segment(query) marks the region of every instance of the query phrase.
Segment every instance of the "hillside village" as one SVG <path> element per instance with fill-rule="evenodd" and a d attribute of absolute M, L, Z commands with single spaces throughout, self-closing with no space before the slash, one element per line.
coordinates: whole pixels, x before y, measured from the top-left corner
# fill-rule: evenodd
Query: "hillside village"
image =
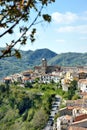
<path fill-rule="evenodd" d="M 3 82 L 9 84 L 15 82 L 19 82 L 23 88 L 24 86 L 24 84 L 28 82 L 32 83 L 35 82 L 36 79 L 38 79 L 38 83 L 44 83 L 48 84 L 51 82 L 58 83 L 62 86 L 62 90 L 68 92 L 69 90 L 69 86 L 70 82 L 74 80 L 77 81 L 77 86 L 79 91 L 77 93 L 79 94 L 80 98 L 81 99 L 73 100 L 67 100 L 65 101 L 66 107 L 65 107 L 61 109 L 58 108 L 59 117 L 57 118 L 52 127 L 53 130 L 87 130 L 87 66 L 70 67 L 56 66 L 49 66 L 47 63 L 47 61 L 44 57 L 42 60 L 42 65 L 40 66 L 36 66 L 35 65 L 34 70 L 27 70 L 21 73 L 17 73 L 13 75 L 8 76 L 3 79 Z"/>

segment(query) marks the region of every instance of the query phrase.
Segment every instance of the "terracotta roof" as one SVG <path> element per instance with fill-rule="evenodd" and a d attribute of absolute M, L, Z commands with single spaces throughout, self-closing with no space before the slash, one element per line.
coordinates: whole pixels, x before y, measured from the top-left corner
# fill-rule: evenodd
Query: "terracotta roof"
<path fill-rule="evenodd" d="M 87 84 L 87 79 L 80 79 L 78 82 L 80 83 Z"/>
<path fill-rule="evenodd" d="M 67 120 L 71 120 L 72 118 L 72 116 L 66 115 L 65 118 Z"/>
<path fill-rule="evenodd" d="M 77 121 L 72 123 L 72 126 L 79 126 L 80 124 L 81 127 L 85 127 L 86 129 L 85 130 L 87 130 L 87 118 L 79 121 Z M 83 130 L 85 129 L 81 129 Z M 74 130 L 75 130 L 75 129 L 74 128 Z M 76 128 L 76 130 L 77 130 L 77 129 Z"/>
<path fill-rule="evenodd" d="M 75 108 L 71 106 L 66 107 L 69 109 L 67 110 L 73 110 Z"/>
<path fill-rule="evenodd" d="M 80 92 L 80 95 L 86 96 L 87 94 L 87 92 Z"/>
<path fill-rule="evenodd" d="M 79 70 L 78 73 L 87 73 L 87 71 L 85 70 Z"/>
<path fill-rule="evenodd" d="M 73 126 L 71 126 L 67 129 L 70 130 L 87 130 L 87 128 L 79 127 Z"/>
<path fill-rule="evenodd" d="M 33 68 L 37 69 L 41 69 L 43 67 L 39 66 L 36 66 Z"/>
<path fill-rule="evenodd" d="M 23 74 L 29 74 L 33 73 L 33 70 L 26 70 L 28 71 L 24 71 Z"/>
<path fill-rule="evenodd" d="M 75 116 L 74 122 L 77 122 L 82 120 L 87 119 L 87 114 L 82 114 L 80 115 L 76 117 Z"/>
<path fill-rule="evenodd" d="M 27 80 L 26 81 L 30 79 L 29 77 L 24 77 L 23 80 Z"/>
<path fill-rule="evenodd" d="M 11 80 L 11 77 L 5 77 L 4 80 Z"/>
<path fill-rule="evenodd" d="M 76 108 L 82 108 L 87 109 L 87 98 L 83 98 L 85 99 L 72 100 L 73 101 L 69 100 L 65 103 L 67 103 L 67 108 L 71 107 Z"/>

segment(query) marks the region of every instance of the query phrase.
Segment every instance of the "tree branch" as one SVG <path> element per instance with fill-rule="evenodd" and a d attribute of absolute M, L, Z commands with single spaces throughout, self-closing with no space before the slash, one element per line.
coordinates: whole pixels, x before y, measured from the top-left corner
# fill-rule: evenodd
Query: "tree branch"
<path fill-rule="evenodd" d="M 0 37 L 4 36 L 4 35 L 14 28 L 19 22 L 22 18 L 22 16 L 20 19 L 15 22 L 15 24 L 14 24 L 6 31 L 0 35 Z"/>
<path fill-rule="evenodd" d="M 19 40 L 17 40 L 13 43 L 11 43 L 11 44 L 7 46 L 6 50 L 3 51 L 2 53 L 3 53 L 0 57 L 0 59 L 4 57 L 9 57 L 14 55 L 11 55 L 11 50 L 21 39 L 34 24 L 35 26 L 35 23 L 37 20 L 39 16 L 39 15 L 41 12 L 43 8 L 43 4 L 41 7 L 41 8 L 36 17 L 33 21 L 29 26 L 27 30 L 25 30 L 23 34 L 17 39 Z M 20 17 L 20 20 L 16 21 L 16 23 L 9 29 L 4 33 L 2 34 L 4 35 L 11 29 L 15 26 L 16 26 L 16 25 L 21 19 Z M 6 55 L 10 53 L 10 56 Z M 1 35 L 0 34 L 0 36 L 1 36 Z"/>

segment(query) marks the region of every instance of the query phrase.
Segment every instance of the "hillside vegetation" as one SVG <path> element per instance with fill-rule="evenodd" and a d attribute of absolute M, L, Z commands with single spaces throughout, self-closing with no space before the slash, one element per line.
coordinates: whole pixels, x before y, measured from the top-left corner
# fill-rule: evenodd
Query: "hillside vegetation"
<path fill-rule="evenodd" d="M 16 84 L 17 85 L 13 84 L 10 85 L 6 84 L 0 84 L 0 130 L 40 130 L 45 127 L 46 124 L 49 117 L 51 106 L 51 104 L 55 94 L 56 94 L 55 88 L 51 83 L 50 85 L 40 84 L 35 83 L 35 84 L 28 85 L 27 87 L 21 87 L 20 85 Z"/>
<path fill-rule="evenodd" d="M 26 51 L 21 51 L 22 57 L 21 59 L 18 59 L 14 57 L 7 58 L 5 59 L 1 59 L 0 62 L 0 79 L 1 79 L 6 76 L 12 74 L 19 72 L 21 72 L 28 69 L 32 69 L 35 67 L 33 66 L 40 65 L 41 65 L 41 62 L 42 58 L 46 58 L 48 62 L 48 65 L 53 65 L 68 66 L 78 66 L 82 65 L 80 66 L 84 65 L 83 66 L 87 65 L 87 53 L 69 53 L 71 52 L 67 53 L 57 54 L 54 52 L 48 49 L 38 49 L 40 50 L 30 51 L 32 50 Z"/>
<path fill-rule="evenodd" d="M 48 121 L 52 106 L 52 101 L 53 103 L 55 99 L 55 95 L 60 95 L 62 99 L 62 98 L 67 100 L 68 99 L 75 99 L 77 94 L 75 94 L 77 83 L 76 81 L 72 81 L 70 84 L 70 88 L 69 92 L 64 92 L 59 84 L 59 83 L 42 84 L 38 84 L 38 82 L 32 83 L 34 84 L 29 83 L 29 82 L 24 84 L 24 86 L 21 86 L 21 84 L 16 82 L 11 84 L 0 84 L 0 130 L 41 130 L 44 128 Z M 62 105 L 62 101 L 61 99 L 60 105 L 61 103 L 60 107 L 64 106 L 64 102 Z"/>
<path fill-rule="evenodd" d="M 35 129 L 41 130 L 46 122 L 48 118 L 47 110 L 46 112 L 44 108 L 44 107 L 41 108 L 42 102 L 41 95 L 38 95 L 40 92 L 34 89 L 32 91 L 28 89 L 21 88 L 15 85 L 11 85 L 9 91 L 5 85 L 0 85 L 0 96 L 1 94 L 0 101 L 0 130 L 37 130 Z M 46 99 L 45 100 L 46 102 Z"/>
<path fill-rule="evenodd" d="M 70 53 L 62 53 L 54 57 L 50 60 L 49 59 L 49 64 L 53 65 L 57 64 L 63 66 L 86 66 L 87 64 L 87 53 L 74 53 L 68 52 Z"/>

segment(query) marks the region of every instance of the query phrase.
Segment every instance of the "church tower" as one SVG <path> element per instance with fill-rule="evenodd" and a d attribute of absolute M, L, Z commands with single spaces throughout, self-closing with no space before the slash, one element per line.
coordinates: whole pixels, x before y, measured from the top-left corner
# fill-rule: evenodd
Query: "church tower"
<path fill-rule="evenodd" d="M 46 58 L 43 58 L 42 61 L 42 67 L 47 67 L 47 62 Z"/>
<path fill-rule="evenodd" d="M 43 73 L 46 73 L 47 69 L 47 62 L 46 58 L 43 58 L 42 61 L 42 69 Z"/>

